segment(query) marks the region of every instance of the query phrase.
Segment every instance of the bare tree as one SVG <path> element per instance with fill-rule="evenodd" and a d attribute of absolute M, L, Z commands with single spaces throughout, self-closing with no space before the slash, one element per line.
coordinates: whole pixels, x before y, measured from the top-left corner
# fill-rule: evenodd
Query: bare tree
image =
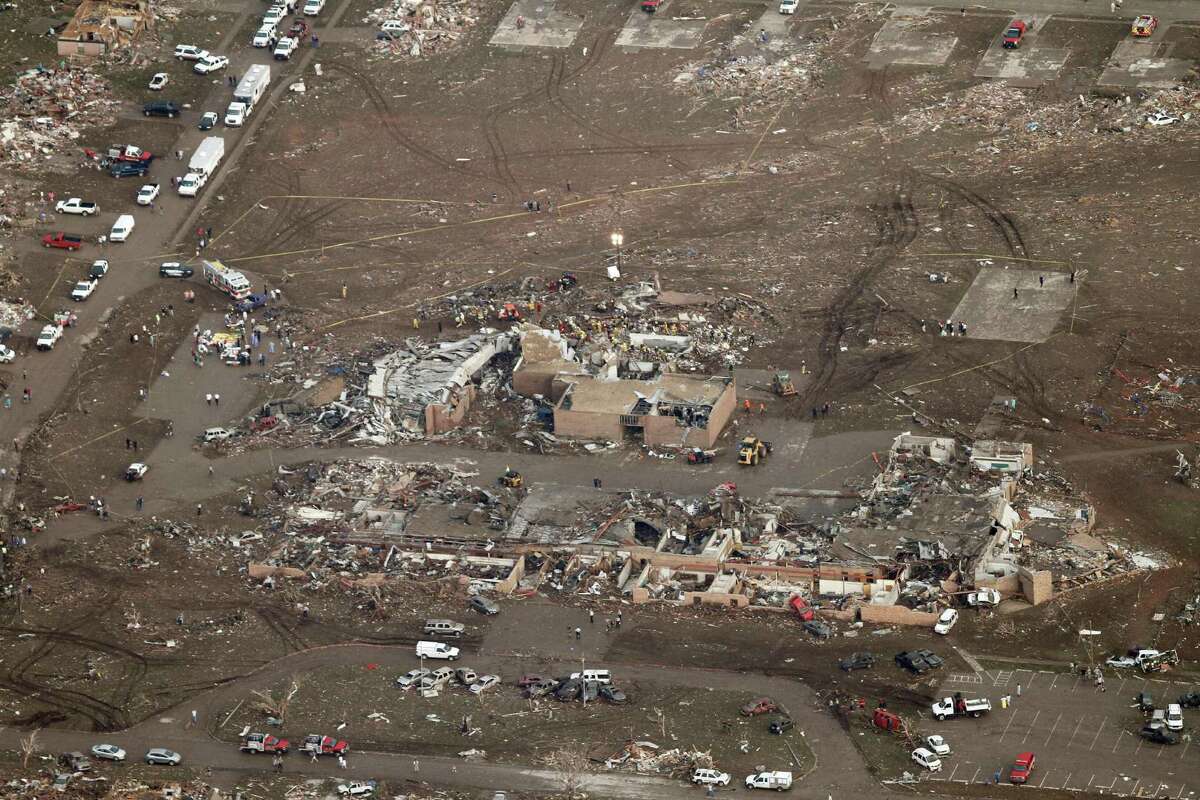
<path fill-rule="evenodd" d="M 588 796 L 582 791 L 583 777 L 586 772 L 588 761 L 586 753 L 583 746 L 577 743 L 573 743 L 551 752 L 544 759 L 545 763 L 557 772 L 562 791 L 560 796 L 566 800 L 579 800 Z"/>
<path fill-rule="evenodd" d="M 34 730 L 27 736 L 21 739 L 22 768 L 27 768 L 29 759 L 40 749 L 38 740 L 40 730 Z"/>
<path fill-rule="evenodd" d="M 301 689 L 302 683 L 298 677 L 293 676 L 287 687 L 276 691 L 256 690 L 251 693 L 255 698 L 254 707 L 266 714 L 281 719 L 285 718 L 292 701 Z"/>

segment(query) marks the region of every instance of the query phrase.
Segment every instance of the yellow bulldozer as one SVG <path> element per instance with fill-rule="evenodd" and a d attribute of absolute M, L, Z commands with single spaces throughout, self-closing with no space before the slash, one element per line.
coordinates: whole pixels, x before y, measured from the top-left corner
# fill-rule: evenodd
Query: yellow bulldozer
<path fill-rule="evenodd" d="M 763 461 L 772 450 L 771 443 L 762 440 L 755 435 L 747 435 L 741 442 L 738 453 L 738 464 L 750 466 L 756 465 Z"/>
<path fill-rule="evenodd" d="M 508 467 L 503 474 L 499 477 L 498 482 L 501 486 L 514 489 L 523 487 L 523 477 L 521 473 Z"/>

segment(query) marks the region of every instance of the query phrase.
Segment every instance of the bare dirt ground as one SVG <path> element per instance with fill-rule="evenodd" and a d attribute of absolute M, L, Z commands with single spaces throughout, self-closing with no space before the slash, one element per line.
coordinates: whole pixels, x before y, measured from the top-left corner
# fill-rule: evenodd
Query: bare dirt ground
<path fill-rule="evenodd" d="M 1097 505 L 1102 535 L 1161 547 L 1181 562 L 1179 568 L 1096 587 L 1002 619 L 963 619 L 954 638 L 965 650 L 1071 662 L 1080 656 L 1079 628 L 1102 629 L 1095 650 L 1171 644 L 1188 659 L 1200 652 L 1192 626 L 1173 617 L 1194 594 L 1196 492 L 1170 481 L 1175 445 L 1195 455 L 1195 408 L 1148 403 L 1138 394 L 1166 367 L 1184 374 L 1198 362 L 1186 323 L 1199 285 L 1194 266 L 1194 126 L 1114 132 L 1088 113 L 1072 124 L 1056 124 L 1090 88 L 1123 30 L 1105 21 L 1055 20 L 1040 33 L 1044 45 L 1071 49 L 1065 71 L 1009 112 L 963 94 L 980 85 L 974 66 L 1003 21 L 986 14 L 938 16 L 936 26 L 959 38 L 945 67 L 867 66 L 863 61 L 884 16 L 835 4 L 817 7 L 795 28 L 817 48 L 813 80 L 772 103 L 748 103 L 735 89 L 708 91 L 675 79 L 717 66 L 723 49 L 753 16 L 745 6 L 693 2 L 714 20 L 696 51 L 622 50 L 613 43 L 629 12 L 625 3 L 565 4 L 586 17 L 575 47 L 505 51 L 484 44 L 507 7 L 490 3 L 475 33 L 452 54 L 399 68 L 368 61 L 358 44 L 325 43 L 305 94 L 287 94 L 203 218 L 219 235 L 209 252 L 284 290 L 308 345 L 351 351 L 373 340 L 454 328 L 449 317 L 420 314 L 419 307 L 467 286 L 572 270 L 593 286 L 601 282 L 612 230 L 623 231 L 626 276 L 660 279 L 671 288 L 770 298 L 769 345 L 746 353 L 748 367 L 810 365 L 814 375 L 780 413 L 799 419 L 823 401 L 835 404 L 826 432 L 909 424 L 890 396 L 899 392 L 947 430 L 969 432 L 997 394 L 1018 399 L 1008 423 Z M 409 644 L 414 622 L 449 605 L 440 595 L 397 594 L 382 617 L 365 610 L 366 598 L 335 587 L 308 587 L 269 597 L 249 588 L 230 555 L 185 532 L 164 535 L 133 523 L 89 542 L 15 551 L 12 567 L 33 592 L 8 610 L 1 681 L 5 724 L 65 724 L 104 730 L 127 726 L 291 651 L 343 640 Z M 137 392 L 163 371 L 190 368 L 168 360 L 203 312 L 223 308 L 211 293 L 184 307 L 173 283 L 125 297 L 28 448 L 17 500 L 36 515 L 68 496 L 102 495 L 131 458 L 119 433 L 93 445 L 98 435 L 125 428 L 149 451 L 165 426 L 140 414 Z M 933 689 L 890 666 L 892 653 L 933 639 L 923 631 L 809 642 L 786 616 L 684 612 L 648 622 L 613 643 L 613 658 L 791 674 L 827 692 L 846 691 L 915 708 Z M 1078 276 L 1070 304 L 1043 343 L 1027 344 L 922 333 L 922 321 L 947 320 L 983 266 Z M 21 263 L 25 293 L 46 314 L 59 307 L 78 261 L 34 247 Z M 180 125 L 134 118 L 94 135 L 97 144 L 129 140 L 165 153 Z M 69 186 L 106 204 L 138 184 L 82 170 Z M 836 670 L 836 658 L 859 649 L 882 656 L 876 671 L 847 677 Z M 228 494 L 201 523 L 206 534 L 242 529 Z M 177 313 L 160 321 L 158 347 L 128 341 L 167 302 Z M 600 709 L 579 735 L 615 741 L 620 723 Z M 502 751 L 525 732 L 517 722 L 486 749 Z M 1194 38 L 1176 28 L 1177 57 L 1195 56 Z M 118 79 L 131 92 L 146 76 L 131 71 Z M 533 198 L 549 209 L 534 215 L 521 207 Z M 298 603 L 313 605 L 313 620 L 301 621 Z M 192 503 L 181 487 L 180 521 Z M 409 749 L 417 733 L 390 741 Z"/>

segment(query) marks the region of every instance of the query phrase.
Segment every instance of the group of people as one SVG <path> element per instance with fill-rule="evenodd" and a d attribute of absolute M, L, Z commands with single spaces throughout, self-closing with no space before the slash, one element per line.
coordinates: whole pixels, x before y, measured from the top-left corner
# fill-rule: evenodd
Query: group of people
<path fill-rule="evenodd" d="M 933 323 L 937 331 L 939 336 L 966 336 L 967 332 L 967 326 L 965 322 L 961 321 L 945 320 L 947 321 L 934 321 Z M 926 333 L 928 329 L 928 322 L 922 319 L 920 322 L 922 333 Z"/>

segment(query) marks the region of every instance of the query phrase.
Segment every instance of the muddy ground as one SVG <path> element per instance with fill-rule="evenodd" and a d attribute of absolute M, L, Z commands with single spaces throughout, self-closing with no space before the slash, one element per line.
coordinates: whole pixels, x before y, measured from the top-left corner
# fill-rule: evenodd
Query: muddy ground
<path fill-rule="evenodd" d="M 285 96 L 203 218 L 219 235 L 210 252 L 285 290 L 306 344 L 351 352 L 371 341 L 418 333 L 432 337 L 448 317 L 420 314 L 419 306 L 466 285 L 571 271 L 600 286 L 612 230 L 624 232 L 623 271 L 631 278 L 660 277 L 666 287 L 765 298 L 770 318 L 746 321 L 770 343 L 745 355 L 749 367 L 810 365 L 813 375 L 778 413 L 803 418 L 814 404 L 833 402 L 828 432 L 908 424 L 889 396 L 898 391 L 946 430 L 970 430 L 997 394 L 1018 398 L 1008 426 L 1096 504 L 1099 534 L 1168 551 L 1180 567 L 1082 590 L 1035 610 L 960 622 L 953 639 L 966 650 L 1065 661 L 1135 645 L 1177 646 L 1187 660 L 1200 654 L 1193 628 L 1173 618 L 1194 593 L 1196 492 L 1170 481 L 1176 445 L 1195 453 L 1197 419 L 1191 407 L 1141 407 L 1133 395 L 1166 365 L 1185 370 L 1198 362 L 1186 325 L 1200 281 L 1191 263 L 1195 130 L 1191 125 L 1116 133 L 1084 125 L 1057 132 L 946 120 L 936 127 L 920 124 L 979 83 L 973 65 L 1000 23 L 986 15 L 938 18 L 959 40 L 946 67 L 867 69 L 862 60 L 883 17 L 832 4 L 798 23 L 805 36 L 828 39 L 815 79 L 775 103 L 752 105 L 733 95 L 697 94 L 674 79 L 711 63 L 750 15 L 732 3 L 695 3 L 717 18 L 697 51 L 624 51 L 613 42 L 628 13 L 625 4 L 590 5 L 578 45 L 566 50 L 495 50 L 484 43 L 505 8 L 491 2 L 477 32 L 451 54 L 391 69 L 353 42 L 327 42 L 306 94 Z M 294 650 L 346 640 L 407 644 L 415 621 L 461 601 L 423 588 L 392 600 L 382 619 L 364 610 L 365 596 L 334 587 L 297 587 L 270 597 L 250 588 L 233 557 L 197 536 L 149 531 L 139 522 L 91 541 L 16 552 L 12 567 L 33 594 L 8 607 L 2 680 L 5 724 L 63 723 L 102 730 L 127 725 Z M 176 284 L 159 283 L 123 300 L 90 350 L 87 362 L 32 440 L 17 497 L 31 511 L 102 492 L 129 460 L 120 433 L 95 446 L 96 436 L 125 427 L 149 450 L 165 429 L 139 412 L 138 391 L 164 369 L 188 369 L 168 360 L 201 313 L 224 306 L 212 293 L 184 307 Z M 914 630 L 812 643 L 785 616 L 673 611 L 616 640 L 612 654 L 624 660 L 780 671 L 816 685 L 914 705 L 929 688 L 891 666 L 892 653 L 933 639 Z M 1078 292 L 1045 342 L 1032 345 L 923 334 L 921 322 L 949 317 L 985 261 L 1026 270 L 1032 259 L 1048 272 L 1078 272 Z M 1027 94 L 1036 116 L 1088 92 L 1122 30 L 1102 20 L 1071 20 L 1047 25 L 1042 42 L 1072 49 L 1063 77 Z M 34 247 L 22 260 L 23 293 L 51 314 L 85 263 Z M 133 116 L 88 138 L 98 144 L 130 140 L 166 153 L 180 127 Z M 138 183 L 80 170 L 68 184 L 104 204 L 135 191 Z M 240 530 L 232 493 L 201 523 L 207 533 Z M 857 649 L 881 655 L 876 671 L 846 677 L 835 659 Z M 168 302 L 177 312 L 161 321 L 155 349 L 128 339 Z M 619 725 L 601 711 L 580 729 L 595 741 L 615 741 Z M 132 100 L 144 100 L 142 69 L 117 71 L 114 82 Z M 186 487 L 177 487 L 181 521 L 192 504 Z M 1090 646 L 1079 643 L 1080 627 L 1104 631 Z M 531 198 L 551 209 L 531 215 L 521 205 Z M 172 81 L 188 81 L 187 69 L 171 64 Z M 314 606 L 313 620 L 301 621 L 298 603 Z M 948 273 L 949 283 L 929 283 L 930 270 Z"/>

